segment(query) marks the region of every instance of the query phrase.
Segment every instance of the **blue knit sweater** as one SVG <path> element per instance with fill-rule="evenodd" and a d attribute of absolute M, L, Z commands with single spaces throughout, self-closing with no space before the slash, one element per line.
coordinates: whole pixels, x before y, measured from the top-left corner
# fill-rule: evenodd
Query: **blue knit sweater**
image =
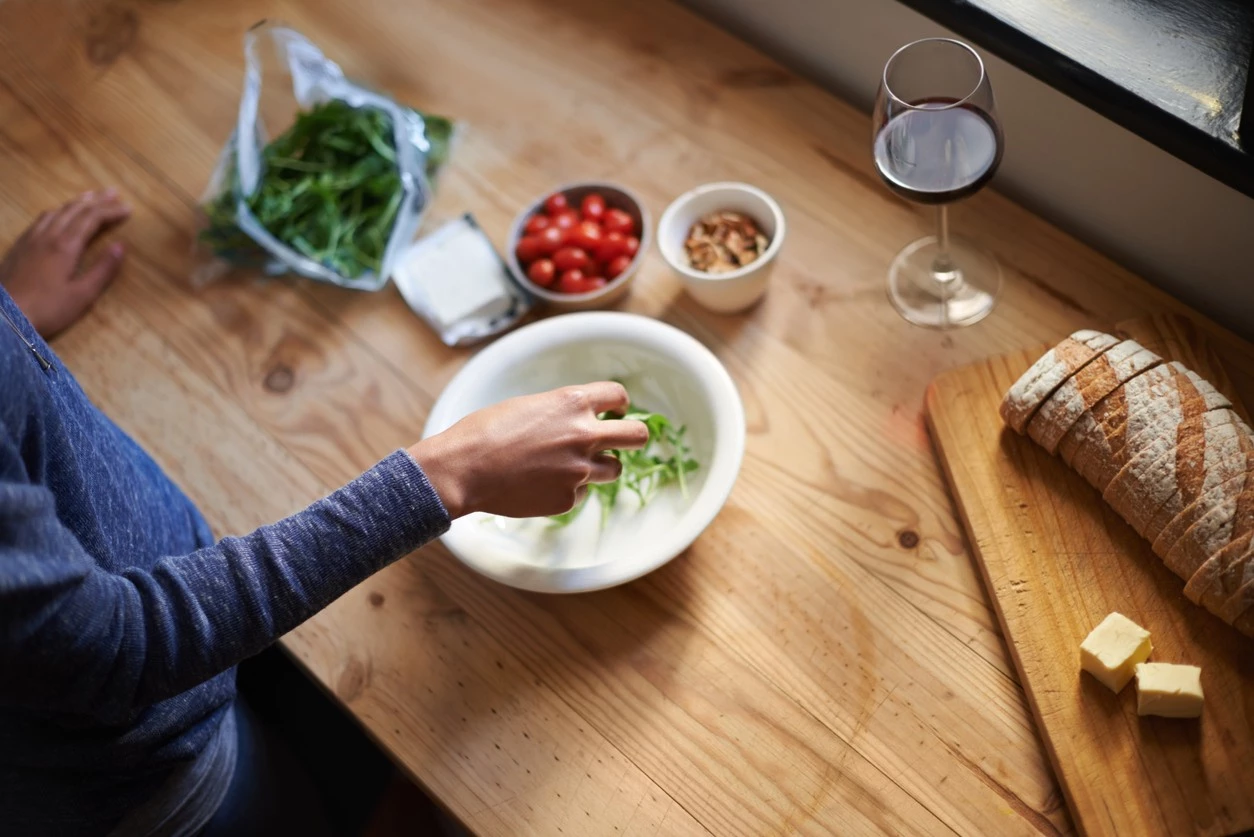
<path fill-rule="evenodd" d="M 450 523 L 440 500 L 413 459 L 400 450 L 339 491 L 285 520 L 216 544 L 194 506 L 131 439 L 92 405 L 65 367 L 0 288 L 0 659 L 0 832 L 8 834 L 105 834 L 126 810 L 152 795 L 175 767 L 194 758 L 218 728 L 234 700 L 234 665 L 261 650 L 369 575 L 442 533 Z"/>

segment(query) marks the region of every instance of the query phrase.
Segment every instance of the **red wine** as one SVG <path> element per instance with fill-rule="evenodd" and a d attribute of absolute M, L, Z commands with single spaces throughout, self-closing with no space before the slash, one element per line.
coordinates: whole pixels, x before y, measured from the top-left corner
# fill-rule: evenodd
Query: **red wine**
<path fill-rule="evenodd" d="M 914 103 L 915 109 L 904 111 L 890 118 L 880 130 L 874 141 L 874 158 L 880 174 L 889 187 L 910 201 L 932 204 L 945 203 L 969 196 L 984 186 L 996 171 L 1002 157 L 1002 137 L 999 127 L 989 115 L 970 105 L 949 107 L 955 100 L 932 100 Z"/>

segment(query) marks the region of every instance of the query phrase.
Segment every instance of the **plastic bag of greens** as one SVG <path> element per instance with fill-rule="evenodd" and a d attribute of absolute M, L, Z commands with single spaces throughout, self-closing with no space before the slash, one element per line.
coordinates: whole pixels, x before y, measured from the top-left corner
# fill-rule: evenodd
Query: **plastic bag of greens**
<path fill-rule="evenodd" d="M 204 283 L 234 266 L 258 267 L 271 274 L 293 273 L 347 287 L 376 291 L 385 284 L 396 261 L 413 238 L 430 199 L 430 181 L 447 157 L 454 126 L 447 118 L 418 113 L 352 81 L 310 41 L 291 29 L 262 21 L 245 35 L 246 75 L 236 128 L 221 155 L 201 203 L 206 221 L 198 236 L 199 262 L 193 279 Z"/>

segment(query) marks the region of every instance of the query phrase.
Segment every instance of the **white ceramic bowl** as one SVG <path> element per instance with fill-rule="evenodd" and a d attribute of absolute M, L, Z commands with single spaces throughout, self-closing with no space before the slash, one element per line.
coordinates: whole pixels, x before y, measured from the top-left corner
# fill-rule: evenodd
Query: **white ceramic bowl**
<path fill-rule="evenodd" d="M 744 183 L 721 182 L 702 185 L 680 196 L 664 212 L 658 226 L 658 246 L 664 259 L 681 279 L 687 292 L 706 308 L 721 313 L 735 313 L 754 305 L 766 292 L 770 275 L 785 237 L 786 227 L 784 216 L 777 202 L 760 189 Z M 741 212 L 753 219 L 768 239 L 768 249 L 757 260 L 734 271 L 723 273 L 708 273 L 691 268 L 685 249 L 685 241 L 694 223 L 704 215 L 720 210 Z"/>
<path fill-rule="evenodd" d="M 606 307 L 616 302 L 627 294 L 649 246 L 651 219 L 646 208 L 634 194 L 622 186 L 601 182 L 586 182 L 560 187 L 537 198 L 516 217 L 508 235 L 506 259 L 508 267 L 515 278 L 530 293 L 554 309 L 561 311 L 575 311 Z M 517 258 L 516 249 L 526 221 L 541 210 L 548 197 L 555 192 L 563 193 L 572 208 L 578 208 L 586 195 L 595 191 L 604 197 L 607 208 L 623 209 L 631 216 L 639 232 L 640 245 L 637 253 L 625 271 L 600 289 L 581 294 L 566 294 L 538 286 L 529 279 Z"/>
<path fill-rule="evenodd" d="M 555 317 L 531 324 L 497 341 L 472 358 L 444 390 L 431 413 L 423 435 L 438 434 L 469 413 L 508 398 L 569 385 L 608 379 L 622 380 L 638 406 L 661 413 L 688 427 L 688 441 L 699 468 L 690 474 L 687 500 L 676 487 L 666 487 L 642 508 L 620 499 L 604 529 L 592 501 L 568 528 L 555 528 L 545 519 L 511 520 L 478 513 L 457 520 L 442 541 L 463 563 L 486 576 L 515 587 L 540 592 L 582 592 L 623 584 L 654 570 L 684 551 L 715 518 L 730 494 L 742 462 L 745 440 L 745 417 L 737 388 L 719 360 L 694 338 L 666 324 L 642 316 L 613 312 L 586 312 Z"/>

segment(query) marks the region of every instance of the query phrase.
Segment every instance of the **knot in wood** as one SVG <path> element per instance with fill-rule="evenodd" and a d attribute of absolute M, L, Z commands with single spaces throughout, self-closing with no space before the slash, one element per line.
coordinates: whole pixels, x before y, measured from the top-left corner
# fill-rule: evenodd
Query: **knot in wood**
<path fill-rule="evenodd" d="M 369 684 L 371 677 L 371 669 L 369 661 L 364 662 L 356 657 L 350 657 L 337 680 L 335 693 L 344 703 L 349 703 L 359 696 Z"/>
<path fill-rule="evenodd" d="M 275 393 L 285 393 L 291 389 L 295 381 L 294 371 L 288 366 L 284 364 L 278 364 L 266 374 L 263 384 L 266 390 Z"/>
<path fill-rule="evenodd" d="M 91 14 L 86 29 L 85 37 L 86 49 L 89 60 L 96 65 L 109 65 L 116 61 L 134 42 L 139 24 L 138 16 L 133 9 L 109 4 Z"/>

